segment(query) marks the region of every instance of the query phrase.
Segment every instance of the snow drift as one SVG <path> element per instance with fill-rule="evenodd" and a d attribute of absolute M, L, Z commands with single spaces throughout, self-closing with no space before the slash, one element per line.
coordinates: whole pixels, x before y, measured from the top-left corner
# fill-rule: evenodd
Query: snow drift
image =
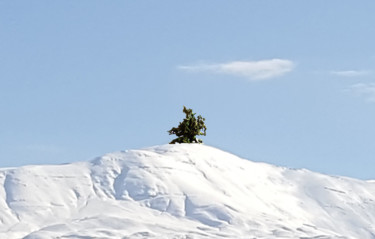
<path fill-rule="evenodd" d="M 375 182 L 323 175 L 305 170 L 294 170 L 246 160 L 212 147 L 194 144 L 184 145 L 164 145 L 138 150 L 132 150 L 108 154 L 88 162 L 80 162 L 62 165 L 25 166 L 20 168 L 0 169 L 0 238 L 15 239 L 88 238 L 186 238 L 297 238 L 306 239 L 310 238 L 331 239 L 336 238 L 375 239 Z"/>

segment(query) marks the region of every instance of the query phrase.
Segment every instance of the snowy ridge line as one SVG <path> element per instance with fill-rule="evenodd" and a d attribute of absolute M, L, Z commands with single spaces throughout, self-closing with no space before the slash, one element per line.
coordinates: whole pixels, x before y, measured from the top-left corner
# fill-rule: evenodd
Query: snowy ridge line
<path fill-rule="evenodd" d="M 111 153 L 87 162 L 80 162 L 61 165 L 27 166 L 10 169 L 0 169 L 0 238 L 20 239 L 85 238 L 169 238 L 261 238 L 274 239 L 278 238 L 375 239 L 375 180 L 365 181 L 343 177 L 323 175 L 303 169 L 297 170 L 249 161 L 215 148 L 196 144 L 189 144 L 156 146 L 139 150 L 131 150 Z"/>

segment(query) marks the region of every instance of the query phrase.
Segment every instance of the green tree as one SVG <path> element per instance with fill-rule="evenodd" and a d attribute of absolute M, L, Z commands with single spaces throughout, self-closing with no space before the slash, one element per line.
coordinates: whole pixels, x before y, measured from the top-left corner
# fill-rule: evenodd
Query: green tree
<path fill-rule="evenodd" d="M 168 131 L 170 135 L 175 134 L 178 138 L 175 139 L 170 142 L 170 144 L 181 143 L 203 143 L 202 139 L 197 139 L 196 136 L 199 135 L 206 135 L 206 127 L 204 123 L 205 120 L 206 119 L 199 115 L 196 119 L 194 112 L 193 114 L 192 109 L 187 109 L 184 105 L 183 111 L 186 115 L 185 119 L 181 123 L 180 121 L 178 128 L 174 127 L 170 130 Z"/>

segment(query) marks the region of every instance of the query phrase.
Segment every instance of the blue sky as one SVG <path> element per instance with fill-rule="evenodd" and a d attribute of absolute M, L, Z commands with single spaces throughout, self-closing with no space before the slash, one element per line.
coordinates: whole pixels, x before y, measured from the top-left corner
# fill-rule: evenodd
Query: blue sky
<path fill-rule="evenodd" d="M 354 1 L 291 1 L 224 1 L 220 0 L 194 1 L 103 1 L 89 0 L 39 1 L 0 1 L 0 167 L 10 167 L 28 164 L 54 164 L 87 160 L 108 152 L 145 147 L 167 143 L 174 138 L 166 132 L 183 119 L 182 106 L 187 106 L 206 118 L 207 136 L 203 138 L 205 143 L 231 152 L 248 159 L 294 168 L 305 168 L 324 173 L 374 180 L 375 130 L 375 27 L 375 4 L 374 0 Z"/>

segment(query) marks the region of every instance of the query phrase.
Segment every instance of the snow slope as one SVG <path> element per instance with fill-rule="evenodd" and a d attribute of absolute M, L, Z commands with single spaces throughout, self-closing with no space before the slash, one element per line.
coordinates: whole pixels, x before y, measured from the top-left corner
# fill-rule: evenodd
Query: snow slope
<path fill-rule="evenodd" d="M 108 154 L 92 161 L 53 166 L 49 165 L 31 166 L 8 169 L 0 169 L 0 238 L 5 239 L 97 238 L 177 238 L 181 239 L 204 238 L 283 238 L 318 239 L 340 238 L 375 239 L 375 182 L 323 175 L 305 170 L 294 170 L 246 160 L 212 147 L 197 144 L 185 145 L 164 145 L 138 150 L 132 150 Z"/>

